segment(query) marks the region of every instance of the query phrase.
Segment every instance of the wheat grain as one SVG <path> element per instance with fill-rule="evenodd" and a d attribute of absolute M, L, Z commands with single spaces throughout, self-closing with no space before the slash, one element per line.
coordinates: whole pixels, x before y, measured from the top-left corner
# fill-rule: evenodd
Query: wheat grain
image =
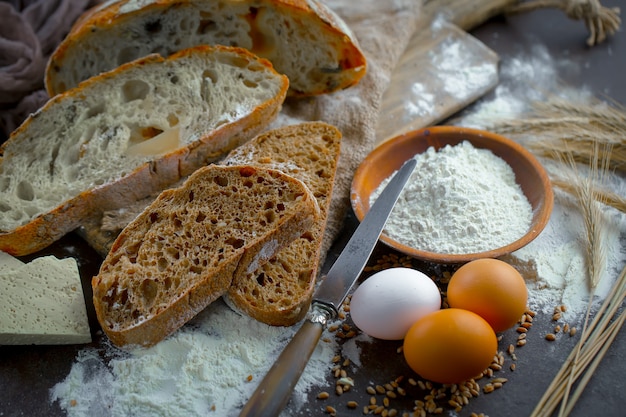
<path fill-rule="evenodd" d="M 328 399 L 330 395 L 329 394 L 329 393 L 325 391 L 321 391 L 323 392 L 318 393 L 317 398 L 320 399 Z"/>

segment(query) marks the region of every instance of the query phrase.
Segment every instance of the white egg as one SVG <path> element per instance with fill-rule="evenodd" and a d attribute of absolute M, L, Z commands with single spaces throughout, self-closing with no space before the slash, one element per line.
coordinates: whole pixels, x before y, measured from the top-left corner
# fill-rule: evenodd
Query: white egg
<path fill-rule="evenodd" d="M 441 297 L 438 287 L 428 276 L 416 270 L 408 268 L 391 268 L 378 272 L 367 279 L 354 291 L 350 304 L 350 314 L 354 323 L 361 331 L 375 338 L 389 340 L 399 340 L 403 339 L 411 325 L 424 315 L 440 309 L 441 305 Z"/>

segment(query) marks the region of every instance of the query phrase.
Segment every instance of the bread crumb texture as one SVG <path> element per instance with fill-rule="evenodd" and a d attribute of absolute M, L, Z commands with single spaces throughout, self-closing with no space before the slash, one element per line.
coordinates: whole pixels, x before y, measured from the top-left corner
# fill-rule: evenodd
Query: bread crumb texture
<path fill-rule="evenodd" d="M 218 129 L 246 118 L 286 90 L 287 81 L 265 62 L 241 49 L 200 47 L 184 51 L 168 59 L 153 56 L 90 80 L 77 89 L 55 97 L 14 132 L 1 150 L 0 169 L 0 231 L 11 231 L 54 209 L 87 191 L 94 190 L 135 174 L 144 164 L 153 163 L 151 170 L 165 181 L 172 173 L 157 172 L 161 167 L 156 163 L 177 152 L 183 157 L 190 153 L 181 164 L 189 164 L 196 159 L 203 163 L 209 155 L 196 155 L 201 147 L 206 154 L 230 151 L 223 138 L 209 143 L 207 139 Z M 138 194 L 141 187 L 134 187 Z"/>
<path fill-rule="evenodd" d="M 104 6 L 74 29 L 52 56 L 47 75 L 47 88 L 52 95 L 76 86 L 81 81 L 122 64 L 155 52 L 166 56 L 183 49 L 199 45 L 226 45 L 244 48 L 259 56 L 269 60 L 277 71 L 288 76 L 292 92 L 299 94 L 319 94 L 347 87 L 357 82 L 365 73 L 365 59 L 347 25 L 322 3 L 315 1 L 264 1 L 207 0 L 190 2 L 166 1 L 130 1 Z"/>
<path fill-rule="evenodd" d="M 278 169 L 302 181 L 312 191 L 320 208 L 321 216 L 314 225 L 261 267 L 245 275 L 236 278 L 228 292 L 226 300 L 230 306 L 258 320 L 271 325 L 289 326 L 301 320 L 308 310 L 317 277 L 321 248 L 340 150 L 341 134 L 336 127 L 320 122 L 309 122 L 275 129 L 267 132 L 231 152 L 227 158 L 228 164 L 250 164 Z"/>
<path fill-rule="evenodd" d="M 91 335 L 87 317 L 86 306 L 77 264 L 73 258 L 59 259 L 53 256 L 43 256 L 25 264 L 7 254 L 0 252 L 0 344 L 13 345 L 38 344 L 74 344 L 91 342 Z"/>
<path fill-rule="evenodd" d="M 122 231 L 93 281 L 94 301 L 103 328 L 112 332 L 121 332 L 143 324 L 147 328 L 155 326 L 153 338 L 158 340 L 162 335 L 174 330 L 227 291 L 239 270 L 246 271 L 251 263 L 258 262 L 260 257 L 269 257 L 308 228 L 317 216 L 315 199 L 303 184 L 279 171 L 243 166 L 226 167 L 213 165 L 197 171 L 179 188 L 163 192 L 150 206 Z"/>

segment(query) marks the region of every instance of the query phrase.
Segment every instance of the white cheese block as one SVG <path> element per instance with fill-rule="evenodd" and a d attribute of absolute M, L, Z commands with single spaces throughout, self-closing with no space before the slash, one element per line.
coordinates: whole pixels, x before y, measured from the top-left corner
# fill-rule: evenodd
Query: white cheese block
<path fill-rule="evenodd" d="M 0 250 L 0 275 L 5 273 L 23 266 L 23 262 L 16 258 Z"/>
<path fill-rule="evenodd" d="M 5 254 L 0 257 L 0 309 L 0 345 L 53 344 L 69 344 L 90 343 L 91 336 L 79 272 L 76 262 L 72 257 L 60 260 L 53 256 L 39 257 L 25 264 L 16 259 L 9 261 Z"/>

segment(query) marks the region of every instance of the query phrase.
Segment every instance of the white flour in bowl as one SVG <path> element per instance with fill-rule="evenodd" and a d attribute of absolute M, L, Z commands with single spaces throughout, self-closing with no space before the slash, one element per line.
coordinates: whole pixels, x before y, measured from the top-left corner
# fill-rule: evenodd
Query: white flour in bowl
<path fill-rule="evenodd" d="M 385 226 L 385 234 L 399 242 L 416 249 L 443 254 L 462 254 L 483 252 L 507 245 L 522 237 L 529 229 L 532 218 L 532 207 L 515 180 L 515 175 L 511 167 L 503 160 L 488 150 L 475 148 L 470 142 L 465 141 L 455 146 L 446 146 L 437 151 L 432 147 L 413 157 L 418 163 L 397 202 Z M 391 177 L 383 181 L 369 198 L 372 205 Z"/>

